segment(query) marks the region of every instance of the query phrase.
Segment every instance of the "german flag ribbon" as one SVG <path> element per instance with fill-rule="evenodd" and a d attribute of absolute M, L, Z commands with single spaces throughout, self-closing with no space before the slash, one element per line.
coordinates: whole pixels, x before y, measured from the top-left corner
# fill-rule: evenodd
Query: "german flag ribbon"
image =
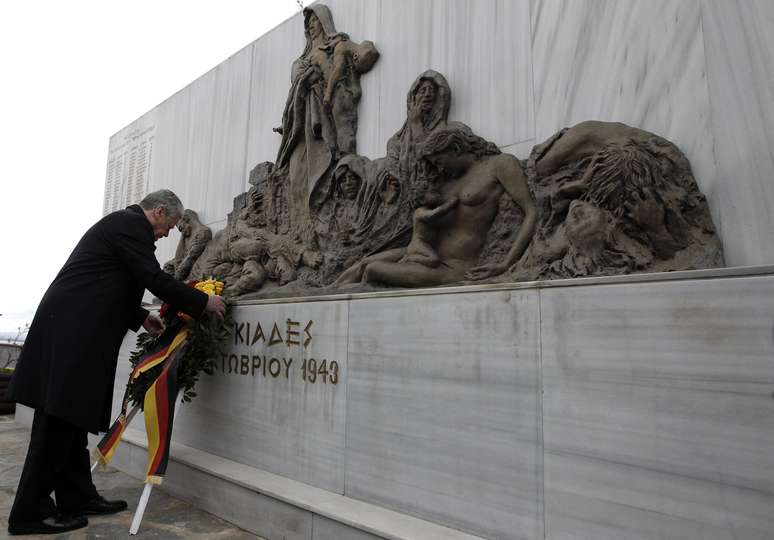
<path fill-rule="evenodd" d="M 137 363 L 130 376 L 130 381 L 135 379 L 141 374 L 171 358 L 180 356 L 175 353 L 183 350 L 188 334 L 187 327 L 171 326 L 161 335 L 152 350 L 145 354 Z M 125 430 L 134 414 L 127 415 L 128 403 L 128 385 L 122 404 L 121 412 L 108 431 L 95 448 L 94 457 L 103 468 L 110 462 L 120 442 Z M 146 428 L 147 426 L 147 393 L 146 395 Z M 166 372 L 166 368 L 162 372 L 162 376 Z"/>
<path fill-rule="evenodd" d="M 188 329 L 184 327 L 177 332 L 172 331 L 163 333 L 153 350 L 144 356 L 136 365 L 131 374 L 130 379 L 135 379 L 142 373 L 160 364 L 166 360 L 172 352 L 184 342 L 188 335 Z"/>
<path fill-rule="evenodd" d="M 129 422 L 125 411 L 122 412 L 96 447 L 93 455 L 102 467 L 106 467 L 109 462 L 112 458 L 119 444 L 125 429 Z"/>
<path fill-rule="evenodd" d="M 187 347 L 183 346 L 176 349 L 176 352 L 168 357 L 161 373 L 146 392 L 144 402 L 144 412 L 148 445 L 148 464 L 145 483 L 160 484 L 165 474 L 168 462 L 176 399 L 178 395 L 178 369 L 180 361 Z"/>

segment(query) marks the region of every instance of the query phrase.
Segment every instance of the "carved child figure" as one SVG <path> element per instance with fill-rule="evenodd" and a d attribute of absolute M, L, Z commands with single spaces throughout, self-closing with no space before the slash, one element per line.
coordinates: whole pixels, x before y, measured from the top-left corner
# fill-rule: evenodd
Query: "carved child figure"
<path fill-rule="evenodd" d="M 434 269 L 441 264 L 441 260 L 432 245 L 436 242 L 439 230 L 438 223 L 445 215 L 459 203 L 459 198 L 455 196 L 442 204 L 441 194 L 435 190 L 430 190 L 425 194 L 424 205 L 416 209 L 413 215 L 413 231 L 412 238 L 407 248 L 406 253 L 399 262 L 415 262 Z"/>
<path fill-rule="evenodd" d="M 326 109 L 331 109 L 335 89 L 340 82 L 346 83 L 349 79 L 351 69 L 358 74 L 363 74 L 369 71 L 380 56 L 372 41 L 365 41 L 361 43 L 354 43 L 340 34 L 329 42 L 328 46 L 333 48 L 333 68 L 326 82 L 323 104 Z"/>

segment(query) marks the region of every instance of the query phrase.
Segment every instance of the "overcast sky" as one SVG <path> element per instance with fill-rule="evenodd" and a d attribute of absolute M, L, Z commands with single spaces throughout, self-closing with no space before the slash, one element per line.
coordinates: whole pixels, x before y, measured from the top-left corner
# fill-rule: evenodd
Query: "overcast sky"
<path fill-rule="evenodd" d="M 3 75 L 0 89 L 0 144 L 2 159 L 0 222 L 3 244 L 0 259 L 0 332 L 12 331 L 31 320 L 38 302 L 85 230 L 101 217 L 108 144 L 110 136 L 299 10 L 297 0 L 221 0 L 217 2 L 198 0 L 28 0 L 0 2 L 0 54 Z"/>

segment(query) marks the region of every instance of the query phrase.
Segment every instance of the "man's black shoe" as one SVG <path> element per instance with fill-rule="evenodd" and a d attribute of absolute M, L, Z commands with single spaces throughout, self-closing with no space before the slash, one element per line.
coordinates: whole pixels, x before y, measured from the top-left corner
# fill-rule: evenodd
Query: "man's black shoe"
<path fill-rule="evenodd" d="M 13 535 L 44 534 L 55 534 L 62 533 L 82 528 L 88 526 L 88 519 L 82 516 L 61 515 L 62 514 L 39 521 L 18 523 L 8 526 L 8 534 Z"/>
<path fill-rule="evenodd" d="M 122 500 L 109 501 L 100 495 L 92 499 L 76 512 L 74 512 L 83 515 L 104 515 L 116 513 L 127 509 L 127 502 Z"/>

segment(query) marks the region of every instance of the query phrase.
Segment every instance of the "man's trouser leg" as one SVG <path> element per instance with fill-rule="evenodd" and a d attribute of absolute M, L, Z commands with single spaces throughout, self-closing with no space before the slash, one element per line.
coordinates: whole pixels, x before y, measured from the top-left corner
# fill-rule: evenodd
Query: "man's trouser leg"
<path fill-rule="evenodd" d="M 86 432 L 62 420 L 47 414 L 40 409 L 36 409 L 32 428 L 30 444 L 14 502 L 9 518 L 9 525 L 21 523 L 38 521 L 55 514 L 57 510 L 64 511 L 74 510 L 96 495 L 96 490 L 91 481 Z M 55 489 L 58 498 L 56 507 L 50 495 Z"/>
<path fill-rule="evenodd" d="M 66 513 L 77 513 L 90 500 L 99 495 L 92 481 L 90 457 L 88 449 L 88 437 L 86 431 L 74 427 L 59 419 L 54 419 L 65 424 L 74 429 L 69 453 L 62 462 L 62 467 L 55 473 L 54 489 L 58 511 Z"/>

